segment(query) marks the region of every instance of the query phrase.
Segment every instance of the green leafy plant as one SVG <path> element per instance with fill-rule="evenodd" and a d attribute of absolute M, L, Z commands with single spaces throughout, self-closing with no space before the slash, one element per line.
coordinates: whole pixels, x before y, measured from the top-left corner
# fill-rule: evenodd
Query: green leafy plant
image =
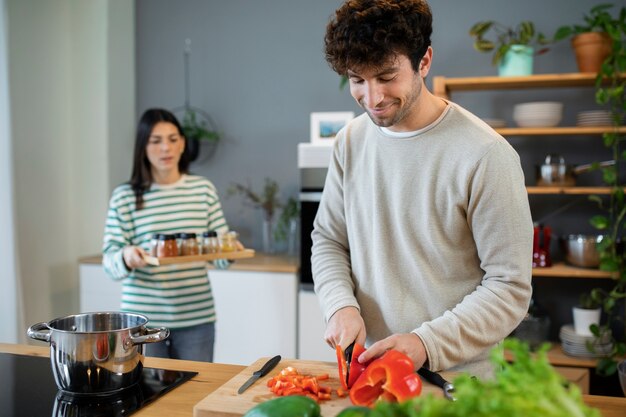
<path fill-rule="evenodd" d="M 227 196 L 235 195 L 239 195 L 243 196 L 245 201 L 256 208 L 261 208 L 263 211 L 265 219 L 271 221 L 274 217 L 276 211 L 282 207 L 279 197 L 279 187 L 276 181 L 266 178 L 263 190 L 259 193 L 253 190 L 250 184 L 246 185 L 238 183 L 233 183 L 227 192 Z"/>
<path fill-rule="evenodd" d="M 605 26 L 613 41 L 612 52 L 603 63 L 595 81 L 596 90 L 595 99 L 598 104 L 607 108 L 611 115 L 613 129 L 603 134 L 603 143 L 611 152 L 616 164 L 612 166 L 601 168 L 603 181 L 611 188 L 608 199 L 595 195 L 589 198 L 596 202 L 603 214 L 593 216 L 590 220 L 591 225 L 606 234 L 598 245 L 600 257 L 600 269 L 612 273 L 613 284 L 611 289 L 604 294 L 602 307 L 607 319 L 604 325 L 590 328 L 596 338 L 601 338 L 615 326 L 625 326 L 618 310 L 626 298 L 626 252 L 624 248 L 626 224 L 626 199 L 625 192 L 626 184 L 620 174 L 620 167 L 623 171 L 626 160 L 626 151 L 624 147 L 626 136 L 621 129 L 626 113 L 626 23 L 626 8 L 621 8 L 619 20 L 602 18 L 602 22 L 613 22 L 613 26 Z M 601 375 L 610 375 L 616 373 L 618 357 L 626 355 L 626 341 L 617 340 L 612 332 L 613 349 L 608 355 L 598 361 L 597 370 Z M 595 7 L 598 14 L 602 14 L 608 9 L 607 4 Z M 591 294 L 598 290 L 594 289 Z"/>
<path fill-rule="evenodd" d="M 186 138 L 192 140 L 205 141 L 215 143 L 219 142 L 221 138 L 218 132 L 210 129 L 207 122 L 198 118 L 196 111 L 188 107 L 185 111 L 182 122 L 182 127 Z"/>
<path fill-rule="evenodd" d="M 591 8 L 588 14 L 583 15 L 583 24 L 564 25 L 558 28 L 552 40 L 557 41 L 586 32 L 605 32 L 611 36 L 614 40 L 619 40 L 620 37 L 619 32 L 624 33 L 626 26 L 626 8 L 622 8 L 616 19 L 610 14 L 609 10 L 615 6 L 612 4 L 600 4 Z"/>
<path fill-rule="evenodd" d="M 504 359 L 499 347 L 492 351 L 491 359 L 495 366 L 495 378 L 483 380 L 464 374 L 460 375 L 453 381 L 455 402 L 433 395 L 422 395 L 401 403 L 395 403 L 380 401 L 371 410 L 355 409 L 345 416 L 380 417 L 471 417 L 497 416 L 554 417 L 562 416 L 574 417 L 600 417 L 600 412 L 587 406 L 577 385 L 568 383 L 550 364 L 547 355 L 549 344 L 542 345 L 536 353 L 532 354 L 528 345 L 516 339 L 506 339 L 503 347 L 512 354 L 514 359 L 511 363 Z"/>
<path fill-rule="evenodd" d="M 469 29 L 469 35 L 474 38 L 474 48 L 480 52 L 489 52 L 494 51 L 492 62 L 493 65 L 498 65 L 513 45 L 524 45 L 529 46 L 546 44 L 548 41 L 544 35 L 536 31 L 533 23 L 529 21 L 523 21 L 514 27 L 508 27 L 495 21 L 490 20 L 476 23 Z M 495 34 L 495 40 L 490 40 L 485 37 L 491 29 Z M 547 52 L 548 48 L 544 48 L 537 51 L 536 55 Z"/>
<path fill-rule="evenodd" d="M 597 288 L 590 292 L 581 294 L 579 300 L 579 307 L 583 309 L 593 309 L 602 308 L 606 294 L 604 290 Z"/>

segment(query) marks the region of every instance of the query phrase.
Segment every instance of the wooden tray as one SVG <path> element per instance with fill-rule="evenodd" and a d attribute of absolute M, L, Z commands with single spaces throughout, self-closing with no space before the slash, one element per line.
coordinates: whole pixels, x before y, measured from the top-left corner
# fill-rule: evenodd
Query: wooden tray
<path fill-rule="evenodd" d="M 165 257 L 161 258 L 150 256 L 145 256 L 144 258 L 148 264 L 154 266 L 174 264 L 204 261 L 208 262 L 218 259 L 241 259 L 254 257 L 255 253 L 254 249 L 245 249 L 240 251 L 222 252 L 208 254 L 185 256 Z"/>
<path fill-rule="evenodd" d="M 237 394 L 238 388 L 257 370 L 270 358 L 265 357 L 258 360 L 195 405 L 193 415 L 195 417 L 239 417 L 246 413 L 249 409 L 260 403 L 277 397 L 267 387 L 267 381 L 288 366 L 294 366 L 300 373 L 312 375 L 329 374 L 329 379 L 322 382 L 324 386 L 330 386 L 333 390 L 332 399 L 320 403 L 322 417 L 334 417 L 345 408 L 352 405 L 348 397 L 338 398 L 335 391 L 340 385 L 336 363 L 316 361 L 288 359 L 284 359 L 267 375 L 259 379 L 241 395 Z M 433 394 L 437 396 L 443 396 L 441 389 L 429 383 L 422 380 L 423 384 L 422 395 Z M 448 377 L 445 372 L 443 377 Z"/>

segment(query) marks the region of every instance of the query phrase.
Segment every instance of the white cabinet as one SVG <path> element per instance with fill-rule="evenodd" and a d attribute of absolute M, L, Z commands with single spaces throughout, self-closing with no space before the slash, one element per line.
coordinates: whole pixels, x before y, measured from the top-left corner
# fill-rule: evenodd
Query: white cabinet
<path fill-rule="evenodd" d="M 79 268 L 80 280 L 80 312 L 111 311 L 119 311 L 120 307 L 122 290 L 121 281 L 113 281 L 105 272 L 101 264 L 80 264 Z"/>
<path fill-rule="evenodd" d="M 298 358 L 307 360 L 336 361 L 335 351 L 324 341 L 325 323 L 319 304 L 318 298 L 312 289 L 300 289 L 298 296 L 299 304 L 298 327 Z"/>
<path fill-rule="evenodd" d="M 214 362 L 247 365 L 264 356 L 273 356 L 279 354 L 286 358 L 296 358 L 296 342 L 298 277 L 296 272 L 266 272 L 230 269 L 225 271 L 209 270 L 217 317 Z M 116 311 L 120 309 L 121 293 L 121 282 L 110 279 L 105 273 L 101 264 L 92 264 L 80 263 L 80 304 L 81 312 L 99 311 Z"/>
<path fill-rule="evenodd" d="M 216 330 L 216 340 L 214 358 L 215 362 L 248 365 L 261 357 L 267 357 L 279 354 L 286 358 L 296 358 L 297 277 L 295 273 L 262 272 L 252 271 L 238 271 L 233 269 L 226 271 L 210 270 L 209 275 L 211 280 L 217 315 Z"/>

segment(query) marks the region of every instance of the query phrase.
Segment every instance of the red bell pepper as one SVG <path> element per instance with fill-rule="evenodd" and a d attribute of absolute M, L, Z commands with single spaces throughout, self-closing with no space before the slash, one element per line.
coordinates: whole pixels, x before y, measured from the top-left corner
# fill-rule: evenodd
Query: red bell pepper
<path fill-rule="evenodd" d="M 380 399 L 390 402 L 401 402 L 419 395 L 422 389 L 422 383 L 415 370 L 412 360 L 404 354 L 395 350 L 389 350 L 380 357 L 370 362 L 351 387 L 350 392 L 350 398 L 353 404 L 363 406 L 371 406 Z"/>
<path fill-rule="evenodd" d="M 357 343 L 355 343 L 350 360 L 350 364 L 349 369 L 347 364 L 348 360 L 345 356 L 344 350 L 338 344 L 336 347 L 336 352 L 338 367 L 339 378 L 341 382 L 343 389 L 347 390 L 351 387 L 367 366 L 366 364 L 362 364 L 358 362 L 358 357 L 366 350 L 363 346 Z"/>

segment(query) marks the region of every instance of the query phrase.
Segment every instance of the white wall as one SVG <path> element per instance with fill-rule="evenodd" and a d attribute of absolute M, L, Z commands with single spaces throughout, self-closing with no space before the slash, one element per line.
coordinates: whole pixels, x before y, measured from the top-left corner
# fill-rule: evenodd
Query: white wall
<path fill-rule="evenodd" d="M 15 343 L 19 341 L 18 321 L 19 322 L 20 295 L 15 248 L 13 182 L 12 155 L 10 120 L 8 68 L 7 33 L 7 13 L 5 0 L 0 0 L 0 195 L 4 196 L 0 200 L 0 229 L 2 233 L 0 240 L 0 289 L 0 317 L 7 318 L 0 321 L 0 342 L 6 342 Z"/>
<path fill-rule="evenodd" d="M 134 122 L 134 60 L 127 57 L 134 51 L 134 3 L 122 0 L 55 0 L 8 0 L 9 54 L 9 76 L 11 91 L 12 142 L 14 151 L 16 226 L 19 266 L 24 293 L 25 327 L 39 321 L 47 321 L 59 316 L 78 313 L 78 257 L 100 253 L 103 228 L 110 191 L 113 186 L 110 182 L 118 160 L 129 160 L 128 156 L 119 154 L 121 136 L 131 144 L 125 149 L 132 149 Z M 118 85 L 112 70 L 123 80 Z M 123 37 L 128 41 L 123 45 L 117 45 Z M 116 146 L 110 146 L 112 135 Z"/>

